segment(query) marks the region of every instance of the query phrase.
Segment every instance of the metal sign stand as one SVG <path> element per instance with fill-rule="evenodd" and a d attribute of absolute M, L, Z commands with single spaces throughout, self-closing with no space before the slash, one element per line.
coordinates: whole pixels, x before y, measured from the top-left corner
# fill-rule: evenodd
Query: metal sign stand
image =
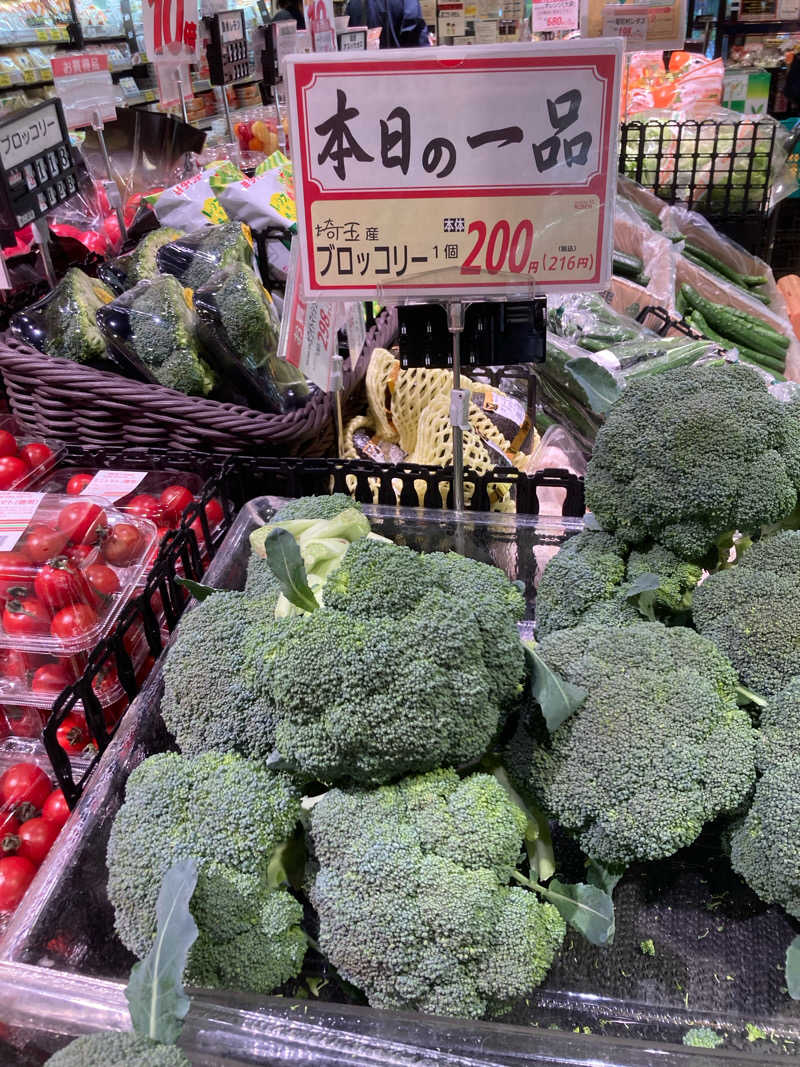
<path fill-rule="evenodd" d="M 463 432 L 468 424 L 470 392 L 461 388 L 461 343 L 464 327 L 464 304 L 458 301 L 447 303 L 448 328 L 452 336 L 452 367 L 453 383 L 451 395 L 450 414 L 453 438 L 453 487 L 454 509 L 459 512 L 464 511 L 464 495 Z"/>
<path fill-rule="evenodd" d="M 34 220 L 32 226 L 36 243 L 39 246 L 46 277 L 51 288 L 55 287 L 57 283 L 57 279 L 49 249 L 49 230 L 45 217 Z"/>

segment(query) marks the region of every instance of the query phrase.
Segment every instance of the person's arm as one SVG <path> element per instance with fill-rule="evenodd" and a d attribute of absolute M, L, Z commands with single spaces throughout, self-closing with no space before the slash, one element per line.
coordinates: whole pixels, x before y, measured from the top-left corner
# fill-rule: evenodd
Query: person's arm
<path fill-rule="evenodd" d="M 404 0 L 403 7 L 402 32 L 402 43 L 407 47 L 421 47 L 430 45 L 427 25 L 422 14 L 420 0 Z"/>

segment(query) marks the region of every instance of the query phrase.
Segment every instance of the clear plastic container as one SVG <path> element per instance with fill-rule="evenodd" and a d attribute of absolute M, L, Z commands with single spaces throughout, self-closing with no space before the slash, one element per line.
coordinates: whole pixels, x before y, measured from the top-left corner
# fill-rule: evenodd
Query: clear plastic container
<path fill-rule="evenodd" d="M 35 437 L 22 430 L 12 414 L 0 415 L 0 490 L 11 491 L 20 491 L 34 486 L 55 467 L 66 451 L 65 445 L 50 438 Z"/>

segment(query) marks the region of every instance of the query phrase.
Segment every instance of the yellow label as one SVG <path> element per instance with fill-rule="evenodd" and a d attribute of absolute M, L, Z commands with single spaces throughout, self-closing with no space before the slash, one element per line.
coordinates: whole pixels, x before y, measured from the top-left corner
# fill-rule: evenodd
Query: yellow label
<path fill-rule="evenodd" d="M 244 223 L 241 224 L 243 233 L 252 250 L 253 247 L 253 240 L 251 231 L 248 225 Z"/>
<path fill-rule="evenodd" d="M 41 41 L 46 41 L 50 40 L 49 33 L 48 29 L 40 28 L 35 30 L 35 34 L 36 40 Z"/>
<path fill-rule="evenodd" d="M 208 218 L 212 223 L 222 223 L 228 221 L 228 216 L 223 207 L 215 197 L 207 197 L 203 204 L 202 214 Z M 247 227 L 242 227 L 248 232 Z"/>
<path fill-rule="evenodd" d="M 34 82 L 38 80 L 37 72 L 31 69 L 27 69 L 22 72 L 23 81 L 27 83 Z"/>
<path fill-rule="evenodd" d="M 9 74 L 0 74 L 0 87 L 8 87 L 12 85 L 12 80 Z"/>
<path fill-rule="evenodd" d="M 279 192 L 272 195 L 270 199 L 270 205 L 278 214 L 291 221 L 296 223 L 297 218 L 295 201 L 284 192 Z"/>

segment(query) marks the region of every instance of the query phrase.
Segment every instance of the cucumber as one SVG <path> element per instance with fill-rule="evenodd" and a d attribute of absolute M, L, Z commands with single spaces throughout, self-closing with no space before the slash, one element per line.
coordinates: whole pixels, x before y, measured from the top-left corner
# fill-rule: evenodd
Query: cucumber
<path fill-rule="evenodd" d="M 732 342 L 780 359 L 784 358 L 789 341 L 772 332 L 768 333 L 761 328 L 762 324 L 745 313 L 736 314 L 733 309 L 716 305 L 702 297 L 691 286 L 683 285 L 682 290 L 686 301 L 694 310 L 698 311 L 710 327 Z"/>
<path fill-rule="evenodd" d="M 643 271 L 644 265 L 642 260 L 635 256 L 624 253 L 614 250 L 612 260 L 614 274 L 636 281 L 643 276 Z"/>
<path fill-rule="evenodd" d="M 708 351 L 708 345 L 703 342 L 694 341 L 669 351 L 661 353 L 648 360 L 629 369 L 625 374 L 626 383 L 637 379 L 688 365 L 693 363 Z"/>
<path fill-rule="evenodd" d="M 753 363 L 773 372 L 782 373 L 785 369 L 784 361 L 758 352 L 748 347 L 732 341 L 714 331 L 700 312 L 695 311 L 689 318 L 690 323 L 711 340 L 727 350 L 735 347 L 743 360 Z"/>

